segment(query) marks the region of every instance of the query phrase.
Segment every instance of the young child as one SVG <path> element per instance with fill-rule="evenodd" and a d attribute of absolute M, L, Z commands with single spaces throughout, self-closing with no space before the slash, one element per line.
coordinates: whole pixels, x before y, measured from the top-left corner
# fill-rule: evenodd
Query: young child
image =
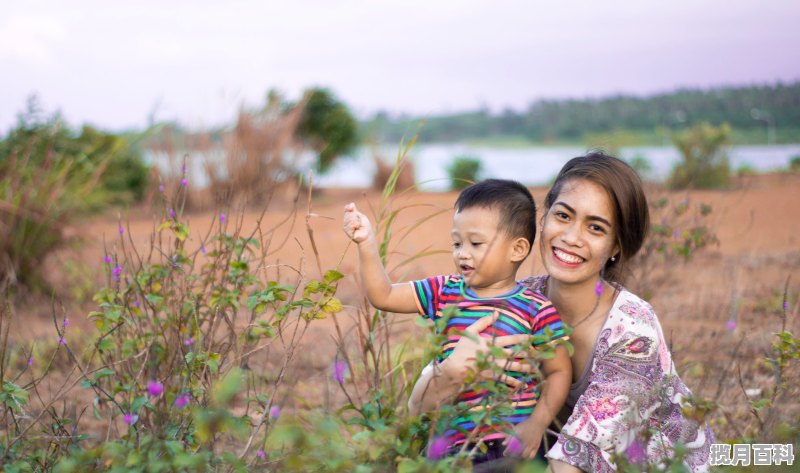
<path fill-rule="evenodd" d="M 516 278 L 517 269 L 530 253 L 536 232 L 536 210 L 534 200 L 527 188 L 514 181 L 490 179 L 475 184 L 463 190 L 456 201 L 451 233 L 453 257 L 458 274 L 434 277 L 408 283 L 392 284 L 381 264 L 374 233 L 369 219 L 357 210 L 353 202 L 345 206 L 344 231 L 358 246 L 361 282 L 371 304 L 382 311 L 404 313 L 418 313 L 433 320 L 441 317 L 443 309 L 449 305 L 456 305 L 461 314 L 448 320 L 444 332 L 447 336 L 441 359 L 448 357 L 460 339 L 460 333 L 474 322 L 488 315 L 496 314 L 496 319 L 482 336 L 498 336 L 518 334 L 535 335 L 533 346 L 545 345 L 544 334 L 551 334 L 551 340 L 564 337 L 562 323 L 554 307 L 546 297 L 518 284 Z M 571 383 L 571 365 L 566 348 L 558 344 L 555 348 L 555 356 L 542 361 L 543 384 L 542 389 L 525 373 L 510 371 L 505 373 L 523 382 L 523 388 L 515 390 L 511 396 L 512 415 L 501 417 L 514 426 L 514 432 L 521 445 L 521 456 L 531 458 L 535 456 L 546 428 L 563 405 Z M 459 445 L 469 439 L 474 443 L 481 439 L 489 447 L 488 458 L 502 456 L 509 441 L 507 423 L 492 421 L 479 426 L 477 435 L 469 436 L 476 426 L 474 419 L 479 418 L 480 402 L 486 395 L 486 390 L 460 392 L 455 403 L 475 404 L 468 415 L 461 416 L 446 434 L 451 446 Z M 536 404 L 548 407 L 544 409 L 533 409 Z"/>

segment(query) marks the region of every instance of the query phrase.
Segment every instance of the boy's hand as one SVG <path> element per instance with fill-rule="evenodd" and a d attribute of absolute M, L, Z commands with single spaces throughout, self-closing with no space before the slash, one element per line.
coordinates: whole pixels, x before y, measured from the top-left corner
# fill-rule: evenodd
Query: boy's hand
<path fill-rule="evenodd" d="M 365 241 L 371 237 L 373 231 L 368 217 L 358 211 L 354 203 L 348 203 L 344 209 L 344 223 L 343 227 L 345 232 L 354 242 L 359 243 Z"/>
<path fill-rule="evenodd" d="M 503 442 L 505 448 L 504 455 L 509 456 L 516 456 L 527 459 L 532 459 L 536 456 L 544 434 L 544 428 L 542 428 L 530 418 L 514 426 L 514 436 L 506 437 Z"/>

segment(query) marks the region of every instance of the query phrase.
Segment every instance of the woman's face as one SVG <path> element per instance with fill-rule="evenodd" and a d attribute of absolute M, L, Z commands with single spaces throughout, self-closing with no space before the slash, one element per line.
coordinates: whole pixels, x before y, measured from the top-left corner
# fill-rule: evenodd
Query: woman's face
<path fill-rule="evenodd" d="M 616 242 L 616 226 L 611 200 L 603 188 L 593 182 L 583 179 L 571 179 L 563 184 L 559 194 L 545 216 L 540 241 L 541 256 L 547 273 L 557 281 L 568 284 L 577 284 L 595 281 L 605 263 L 619 252 Z"/>

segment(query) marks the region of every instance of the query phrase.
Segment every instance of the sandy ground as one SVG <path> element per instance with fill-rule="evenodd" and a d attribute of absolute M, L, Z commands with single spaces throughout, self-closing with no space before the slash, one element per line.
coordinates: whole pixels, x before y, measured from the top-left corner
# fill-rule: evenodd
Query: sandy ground
<path fill-rule="evenodd" d="M 689 262 L 670 262 L 665 279 L 650 299 L 673 346 L 677 367 L 696 394 L 713 396 L 721 385 L 732 397 L 741 396 L 733 385 L 739 382 L 726 374 L 732 349 L 744 338 L 739 354 L 766 355 L 773 333 L 779 330 L 782 322 L 775 307 L 788 277 L 795 315 L 789 324 L 797 330 L 797 300 L 800 283 L 800 174 L 776 174 L 741 178 L 733 190 L 672 192 L 651 188 L 650 195 L 710 204 L 713 209 L 708 221 L 719 239 L 719 245 L 701 252 Z M 337 267 L 346 275 L 338 294 L 350 308 L 340 316 L 346 330 L 353 326 L 349 320 L 363 300 L 354 276 L 358 267 L 355 250 L 341 230 L 342 207 L 354 201 L 363 212 L 374 216 L 380 204 L 380 195 L 373 191 L 339 189 L 318 191 L 309 207 L 308 200 L 273 202 L 264 211 L 227 212 L 228 224 L 241 222 L 243 234 L 253 230 L 260 219 L 275 265 L 263 270 L 264 277 L 277 277 L 277 263 L 290 265 L 312 278 L 320 275 L 309 233 L 310 227 L 323 270 Z M 448 250 L 450 218 L 457 193 L 410 193 L 392 200 L 390 210 L 400 210 L 393 225 L 390 267 L 392 277 L 401 281 L 454 270 Z M 101 216 L 70 229 L 86 242 L 80 249 L 63 251 L 49 262 L 55 287 L 62 298 L 91 293 L 92 286 L 106 280 L 102 260 L 105 248 L 112 252 L 119 247 L 118 216 Z M 11 338 L 21 340 L 53 338 L 52 308 L 48 298 L 36 297 L 19 304 Z M 308 368 L 308 382 L 323 377 L 336 352 L 331 319 L 313 323 L 303 342 L 311 350 L 297 360 Z M 154 205 L 148 208 L 136 208 L 122 215 L 125 234 L 139 249 L 149 248 L 152 228 L 166 214 L 165 208 Z M 192 227 L 191 243 L 196 249 L 211 225 L 218 225 L 217 212 L 197 212 L 182 216 Z M 393 337 L 399 341 L 424 340 L 424 329 L 414 325 L 412 316 L 399 316 Z M 81 307 L 67 302 L 67 309 L 76 325 L 92 330 L 84 315 L 93 308 L 90 301 Z M 543 272 L 537 249 L 521 268 L 520 277 Z M 743 384 L 759 386 L 767 382 L 765 372 L 745 370 Z M 408 256 L 427 251 L 443 252 L 404 263 Z M 542 202 L 547 189 L 532 189 L 536 202 Z M 732 332 L 725 327 L 730 318 L 738 323 Z M 436 212 L 440 212 L 418 227 L 412 228 Z M 630 280 L 629 287 L 635 289 L 638 282 Z M 421 342 L 411 343 L 419 351 Z"/>

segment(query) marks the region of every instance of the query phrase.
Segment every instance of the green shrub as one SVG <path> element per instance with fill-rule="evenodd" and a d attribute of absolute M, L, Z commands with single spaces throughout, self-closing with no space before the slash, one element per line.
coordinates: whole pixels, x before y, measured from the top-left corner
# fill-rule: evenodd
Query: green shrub
<path fill-rule="evenodd" d="M 645 180 L 648 175 L 653 171 L 652 165 L 648 159 L 644 155 L 638 154 L 627 161 L 630 166 L 635 170 L 642 180 Z"/>
<path fill-rule="evenodd" d="M 789 170 L 793 172 L 800 172 L 800 156 L 794 156 L 790 159 L 789 166 Z"/>
<path fill-rule="evenodd" d="M 471 156 L 457 156 L 447 170 L 451 183 L 451 189 L 462 189 L 470 185 L 478 180 L 482 170 L 482 165 L 480 160 Z"/>
<path fill-rule="evenodd" d="M 676 165 L 668 179 L 667 183 L 669 187 L 674 189 L 695 188 L 705 189 L 726 187 L 730 180 L 730 168 L 727 153 L 727 147 L 729 140 L 730 128 L 727 124 L 717 127 L 703 123 L 673 136 L 673 141 L 681 155 L 683 161 Z"/>
<path fill-rule="evenodd" d="M 744 163 L 737 167 L 736 171 L 736 175 L 740 177 L 745 176 L 753 176 L 758 174 L 758 172 L 754 166 L 748 163 Z"/>
<path fill-rule="evenodd" d="M 83 127 L 80 134 L 74 134 L 57 115 L 43 120 L 32 104 L 20 118 L 19 125 L 0 141 L 0 287 L 24 286 L 35 289 L 44 288 L 41 266 L 47 255 L 67 244 L 64 228 L 82 214 L 105 207 L 111 203 L 126 203 L 142 199 L 147 182 L 147 169 L 133 151 L 125 138 L 101 132 L 89 127 Z"/>

